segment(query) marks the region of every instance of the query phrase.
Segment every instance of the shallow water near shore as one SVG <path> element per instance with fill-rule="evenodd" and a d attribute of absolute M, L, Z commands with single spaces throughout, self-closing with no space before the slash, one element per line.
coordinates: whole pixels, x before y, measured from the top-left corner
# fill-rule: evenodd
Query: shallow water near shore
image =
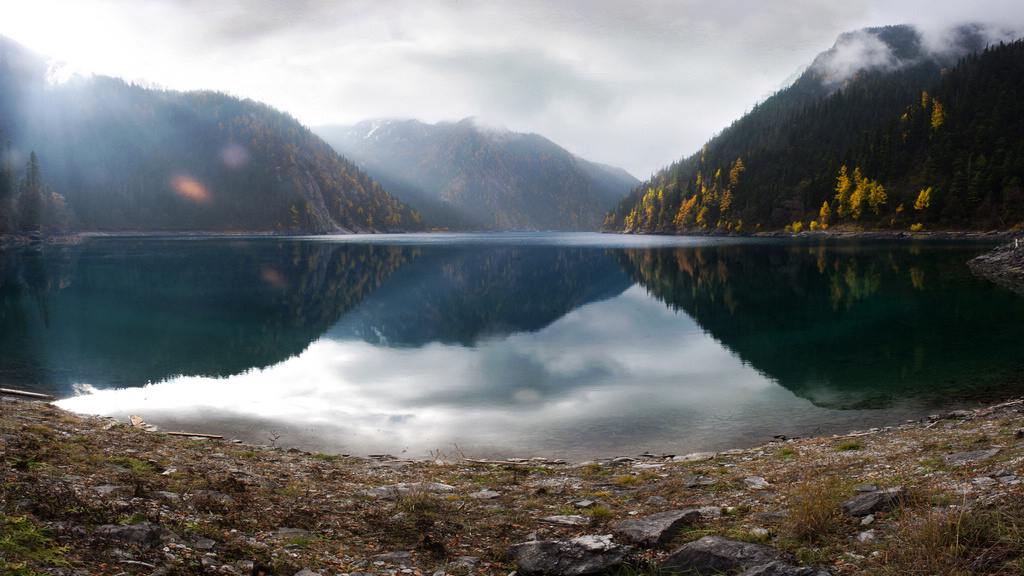
<path fill-rule="evenodd" d="M 538 234 L 455 234 L 302 238 L 102 238 L 68 246 L 3 251 L 4 314 L 0 321 L 5 351 L 0 363 L 0 385 L 56 394 L 65 409 L 124 417 L 134 413 L 165 430 L 200 432 L 327 453 L 382 453 L 419 458 L 435 455 L 557 457 L 575 460 L 642 453 L 675 454 L 755 445 L 776 435 L 805 436 L 894 424 L 944 409 L 989 403 L 1024 393 L 1024 298 L 972 275 L 963 262 L 992 248 L 991 242 L 959 242 L 642 237 Z"/>

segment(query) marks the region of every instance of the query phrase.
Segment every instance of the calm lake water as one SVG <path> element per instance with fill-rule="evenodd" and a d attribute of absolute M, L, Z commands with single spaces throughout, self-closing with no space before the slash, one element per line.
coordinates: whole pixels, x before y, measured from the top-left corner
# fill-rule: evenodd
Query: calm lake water
<path fill-rule="evenodd" d="M 724 239 L 537 233 L 209 239 L 90 239 L 78 245 L 0 251 L 0 385 L 56 394 L 66 409 L 124 417 L 134 413 L 167 431 L 203 432 L 327 453 L 550 457 L 574 460 L 641 453 L 676 454 L 754 445 L 775 435 L 804 436 L 893 424 L 942 410 L 1024 395 L 1024 298 L 971 274 L 964 262 L 993 246 L 985 243 Z"/>

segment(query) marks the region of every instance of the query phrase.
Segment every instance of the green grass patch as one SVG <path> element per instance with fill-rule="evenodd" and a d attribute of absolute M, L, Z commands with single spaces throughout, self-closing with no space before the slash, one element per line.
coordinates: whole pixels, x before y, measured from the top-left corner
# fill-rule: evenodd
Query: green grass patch
<path fill-rule="evenodd" d="M 854 440 L 849 440 L 851 441 L 846 441 L 839 444 L 835 447 L 839 451 L 853 451 L 862 449 L 864 447 L 864 443 L 860 441 Z"/>
<path fill-rule="evenodd" d="M 64 557 L 68 547 L 59 546 L 48 528 L 37 526 L 24 516 L 10 516 L 0 513 L 0 573 L 20 576 L 38 574 L 35 570 L 29 567 L 28 562 L 35 562 L 51 567 L 66 567 L 71 566 Z"/>

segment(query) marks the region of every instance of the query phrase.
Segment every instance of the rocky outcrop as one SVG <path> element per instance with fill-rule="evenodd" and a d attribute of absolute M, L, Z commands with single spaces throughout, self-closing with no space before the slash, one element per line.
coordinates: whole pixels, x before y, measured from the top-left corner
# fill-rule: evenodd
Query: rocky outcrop
<path fill-rule="evenodd" d="M 968 265 L 975 274 L 982 276 L 1011 289 L 1020 294 L 1024 295 L 1024 242 L 1020 237 L 1007 244 L 996 247 L 987 254 L 980 256 L 968 261 Z"/>
<path fill-rule="evenodd" d="M 611 527 L 616 534 L 641 547 L 652 548 L 668 542 L 677 534 L 682 527 L 701 518 L 701 512 L 694 508 L 681 509 L 658 513 L 640 518 L 628 519 L 615 524 Z"/>
<path fill-rule="evenodd" d="M 599 574 L 621 563 L 626 556 L 632 551 L 632 547 L 615 544 L 611 535 L 587 535 L 569 539 L 552 539 L 520 543 L 510 547 L 509 552 L 517 561 L 519 572 L 528 576 L 544 574 L 551 576 L 582 576 Z"/>
<path fill-rule="evenodd" d="M 665 572 L 703 576 L 717 575 L 726 572 L 731 572 L 787 559 L 785 553 L 760 545 L 719 536 L 706 536 L 700 539 L 680 547 L 661 563 L 659 568 Z"/>
<path fill-rule="evenodd" d="M 843 502 L 842 507 L 850 516 L 861 517 L 878 512 L 885 512 L 903 504 L 906 500 L 907 492 L 903 486 L 867 492 L 853 497 Z"/>

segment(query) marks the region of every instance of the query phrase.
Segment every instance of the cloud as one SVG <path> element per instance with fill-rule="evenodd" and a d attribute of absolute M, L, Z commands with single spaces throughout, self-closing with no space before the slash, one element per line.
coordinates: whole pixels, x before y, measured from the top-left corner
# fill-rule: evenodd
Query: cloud
<path fill-rule="evenodd" d="M 813 68 L 823 74 L 825 83 L 838 83 L 850 78 L 860 70 L 890 70 L 898 68 L 902 63 L 887 44 L 876 34 L 864 30 L 843 34 L 832 48 L 814 61 Z"/>
<path fill-rule="evenodd" d="M 904 0 L 791 0 L 786 2 L 677 0 L 638 3 L 615 0 L 517 1 L 391 0 L 387 2 L 291 0 L 98 0 L 84 4 L 75 0 L 37 0 L 9 6 L 0 24 L 1 33 L 80 68 L 177 89 L 211 89 L 260 100 L 288 112 L 307 125 L 352 124 L 371 117 L 416 118 L 429 123 L 475 116 L 517 131 L 538 133 L 589 159 L 624 167 L 641 177 L 699 149 L 704 142 L 801 72 L 842 33 L 865 27 L 910 23 L 920 26 L 927 41 L 936 41 L 951 24 L 976 21 L 1016 30 L 1024 23 L 1024 4 L 1016 0 L 935 0 L 922 10 L 920 2 Z"/>

